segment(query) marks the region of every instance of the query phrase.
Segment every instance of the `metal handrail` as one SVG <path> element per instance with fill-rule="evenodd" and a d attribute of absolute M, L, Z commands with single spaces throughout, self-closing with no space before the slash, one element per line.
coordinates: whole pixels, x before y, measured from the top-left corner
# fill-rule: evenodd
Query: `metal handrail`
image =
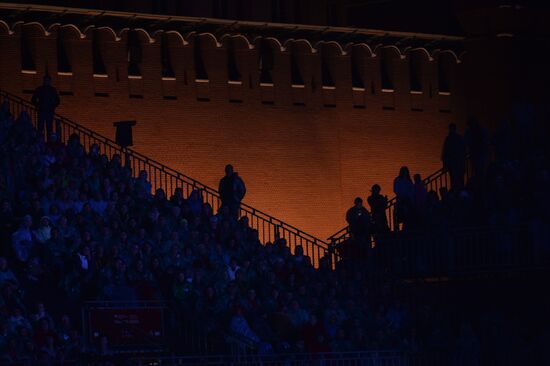
<path fill-rule="evenodd" d="M 407 353 L 399 350 L 365 350 L 367 351 L 347 352 L 300 353 L 290 353 L 258 355 L 254 354 L 244 356 L 224 355 L 192 356 L 142 357 L 133 359 L 134 364 L 139 365 L 161 364 L 164 365 L 194 365 L 198 364 L 205 365 L 291 365 L 318 364 L 329 364 L 354 365 L 358 364 L 379 365 L 404 366 L 407 365 Z"/>
<path fill-rule="evenodd" d="M 307 365 L 365 365 L 380 366 L 439 365 L 444 363 L 439 362 L 443 357 L 436 358 L 431 354 L 425 352 L 414 354 L 399 350 L 393 351 L 380 350 L 382 351 L 370 351 L 321 353 L 290 353 L 263 355 L 249 355 L 245 357 L 237 357 L 227 354 L 195 355 L 176 356 L 162 355 L 157 356 L 147 355 L 114 355 L 91 357 L 82 357 L 78 359 L 60 360 L 56 363 L 49 360 L 34 360 L 30 362 L 23 362 L 17 363 L 24 365 L 31 364 L 35 366 L 50 366 L 55 363 L 64 366 L 103 366 L 107 364 L 128 364 L 140 366 L 162 365 L 167 366 L 184 366 L 188 365 L 219 366 L 268 365 L 302 366 Z M 14 362 L 0 361 L 0 365 L 12 366 Z M 420 365 L 417 360 L 425 361 Z M 410 360 L 417 361 L 413 364 Z M 445 364 L 449 363 L 446 358 Z"/>
<path fill-rule="evenodd" d="M 188 197 L 193 190 L 198 190 L 201 194 L 203 201 L 210 204 L 215 212 L 221 205 L 221 199 L 217 190 L 140 153 L 132 149 L 119 146 L 116 142 L 81 125 L 65 117 L 56 114 L 55 118 L 62 131 L 57 131 L 62 142 L 66 142 L 73 133 L 79 134 L 83 147 L 88 151 L 93 144 L 97 144 L 101 153 L 106 155 L 110 158 L 116 154 L 127 158 L 126 163 L 130 165 L 133 176 L 137 176 L 141 170 L 145 170 L 151 183 L 153 191 L 162 188 L 167 195 L 176 188 L 182 188 L 184 195 Z M 286 239 L 288 245 L 292 251 L 298 246 L 302 246 L 305 255 L 310 257 L 313 265 L 317 267 L 323 257 L 329 257 L 330 263 L 334 263 L 338 258 L 330 249 L 329 243 L 305 232 L 289 224 L 245 203 L 241 203 L 240 210 L 240 216 L 248 217 L 250 226 L 258 231 L 259 240 L 264 244 L 282 238 Z M 4 90 L 0 90 L 0 101 L 5 100 L 14 104 L 17 114 L 25 110 L 36 125 L 37 113 L 35 107 L 28 101 Z"/>

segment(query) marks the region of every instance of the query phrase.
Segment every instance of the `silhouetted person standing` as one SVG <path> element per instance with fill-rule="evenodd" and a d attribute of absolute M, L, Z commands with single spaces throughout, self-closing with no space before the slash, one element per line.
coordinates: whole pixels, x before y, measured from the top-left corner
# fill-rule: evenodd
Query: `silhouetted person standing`
<path fill-rule="evenodd" d="M 416 228 L 417 228 L 423 225 L 426 211 L 427 191 L 426 186 L 423 181 L 420 174 L 414 174 L 414 215 L 413 222 Z"/>
<path fill-rule="evenodd" d="M 52 128 L 55 111 L 60 102 L 59 96 L 57 91 L 51 84 L 51 78 L 49 75 L 45 75 L 43 79 L 43 85 L 37 88 L 34 93 L 31 100 L 33 105 L 36 107 L 38 114 L 38 119 L 37 128 L 39 136 L 43 136 L 44 132 L 44 126 L 46 126 L 46 137 L 48 140 L 52 132 Z"/>
<path fill-rule="evenodd" d="M 383 196 L 380 194 L 381 188 L 378 184 L 374 184 L 371 189 L 371 194 L 368 198 L 367 201 L 370 207 L 373 225 L 373 234 L 380 234 L 388 232 L 388 224 L 386 214 L 386 210 L 388 202 L 387 196 Z"/>
<path fill-rule="evenodd" d="M 483 180 L 485 167 L 489 151 L 489 140 L 487 132 L 475 117 L 470 117 L 468 124 L 468 128 L 465 134 L 465 140 L 472 163 L 474 177 L 476 178 L 476 181 L 480 182 Z"/>
<path fill-rule="evenodd" d="M 223 207 L 228 206 L 231 216 L 236 219 L 239 215 L 240 204 L 246 193 L 246 188 L 244 182 L 237 172 L 234 172 L 232 165 L 228 164 L 225 168 L 226 175 L 220 180 L 218 193 L 219 191 Z"/>
<path fill-rule="evenodd" d="M 363 249 L 364 244 L 368 248 L 370 244 L 370 228 L 371 220 L 370 215 L 368 211 L 363 205 L 363 201 L 360 197 L 356 197 L 354 201 L 354 206 L 349 209 L 346 214 L 346 220 L 349 225 L 349 229 L 353 239 L 361 245 L 360 249 Z"/>
<path fill-rule="evenodd" d="M 449 133 L 445 140 L 443 148 L 442 157 L 443 167 L 449 171 L 451 182 L 451 188 L 453 191 L 457 191 L 463 188 L 464 184 L 465 160 L 465 145 L 463 137 L 457 133 L 455 124 L 452 122 L 449 126 Z"/>
<path fill-rule="evenodd" d="M 393 192 L 396 200 L 395 205 L 395 231 L 399 231 L 399 224 L 403 224 L 403 228 L 409 224 L 414 200 L 414 187 L 409 170 L 406 166 L 402 166 L 399 170 L 399 174 L 393 181 Z"/>

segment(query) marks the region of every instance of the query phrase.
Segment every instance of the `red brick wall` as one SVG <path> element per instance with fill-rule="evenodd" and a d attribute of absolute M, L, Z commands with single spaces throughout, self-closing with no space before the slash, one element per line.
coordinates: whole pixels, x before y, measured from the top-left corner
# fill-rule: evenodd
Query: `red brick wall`
<path fill-rule="evenodd" d="M 136 119 L 138 123 L 134 130 L 135 149 L 206 184 L 216 187 L 225 164 L 232 163 L 248 185 L 246 202 L 310 233 L 324 238 L 345 225 L 343 215 L 356 195 L 367 197 L 371 184 L 380 183 L 385 194 L 393 196 L 391 183 L 401 165 L 408 165 L 413 173 L 428 174 L 438 169 L 441 146 L 449 121 L 462 121 L 460 63 L 455 64 L 452 95 L 437 95 L 437 53 L 430 58 L 426 53 L 423 68 L 423 94 L 409 93 L 408 56 L 395 50 L 391 68 L 395 88 L 394 92 L 381 92 L 378 49 L 372 53 L 365 45 L 361 70 L 366 90 L 352 90 L 350 56 L 342 53 L 336 45 L 329 45 L 329 65 L 335 84 L 335 89 L 322 88 L 320 55 L 304 41 L 296 41 L 293 47 L 304 82 L 303 89 L 290 86 L 290 55 L 275 40 L 271 40 L 274 51 L 273 86 L 259 86 L 258 51 L 241 37 L 235 37 L 237 64 L 242 77 L 242 85 L 228 84 L 225 46 L 227 39 L 216 40 L 212 35 L 201 35 L 202 54 L 209 78 L 209 83 L 195 83 L 193 49 L 194 35 L 184 40 L 176 34 L 169 34 L 171 58 L 176 80 L 161 80 L 160 36 L 151 44 L 146 34 L 140 35 L 143 48 L 142 79 L 129 79 L 127 75 L 126 31 L 116 36 L 106 29 L 101 32 L 101 47 L 109 78 L 92 77 L 91 31 L 83 39 L 75 32 L 66 44 L 73 71 L 73 76 L 56 75 L 56 28 L 47 37 L 34 26 L 37 74 L 29 76 L 20 72 L 19 51 L 20 28 L 10 35 L 0 27 L 0 88 L 20 94 L 32 84 L 37 86 L 46 68 L 64 95 L 58 112 L 107 136 L 114 137 L 113 120 Z M 130 98 L 131 93 L 143 98 Z"/>

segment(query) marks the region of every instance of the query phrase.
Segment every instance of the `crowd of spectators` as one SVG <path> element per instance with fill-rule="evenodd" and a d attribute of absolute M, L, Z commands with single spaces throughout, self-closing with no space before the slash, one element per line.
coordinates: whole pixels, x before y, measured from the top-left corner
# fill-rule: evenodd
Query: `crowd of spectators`
<path fill-rule="evenodd" d="M 394 283 L 371 287 L 367 274 L 359 268 L 340 266 L 333 272 L 324 261 L 315 269 L 300 246 L 290 249 L 284 238 L 262 245 L 255 230 L 250 227 L 246 218 L 234 214 L 245 191 L 243 181 L 227 185 L 239 189 L 238 199 L 231 199 L 216 213 L 196 189 L 186 198 L 182 189 L 176 189 L 169 198 L 161 188 L 153 192 L 145 170 L 134 178 L 128 164 L 128 157 L 102 155 L 98 145 L 91 146 L 88 153 L 75 134 L 64 145 L 53 132 L 47 142 L 37 133 L 28 114 L 24 112 L 15 119 L 7 103 L 0 108 L 0 290 L 0 355 L 7 364 L 28 360 L 45 360 L 53 363 L 79 357 L 83 352 L 109 355 L 107 339 L 84 348 L 78 318 L 83 302 L 89 300 L 164 300 L 178 313 L 197 320 L 203 333 L 210 335 L 232 333 L 247 338 L 262 352 L 339 352 L 373 349 L 402 349 L 415 352 L 424 349 L 452 349 L 467 357 L 478 358 L 479 347 L 474 328 L 464 319 L 454 319 L 447 311 L 424 301 L 422 306 L 412 307 Z M 369 200 L 372 216 L 357 200 L 355 212 L 371 216 L 380 228 L 387 227 L 382 208 L 387 200 L 376 185 Z"/>
<path fill-rule="evenodd" d="M 185 197 L 179 188 L 169 197 L 160 189 L 151 195 L 151 185 L 144 170 L 134 179 L 127 164 L 116 154 L 110 159 L 94 144 L 87 153 L 76 135 L 72 135 L 65 146 L 53 132 L 47 142 L 37 134 L 26 112 L 14 119 L 5 103 L 0 111 L 0 198 L 1 202 L 0 317 L 1 330 L 0 353 L 7 363 L 30 359 L 55 361 L 77 357 L 81 352 L 106 353 L 104 343 L 92 344 L 90 349 L 83 349 L 81 328 L 75 325 L 83 302 L 89 300 L 164 300 L 171 304 L 173 310 L 190 318 L 198 319 L 203 332 L 210 334 L 234 333 L 250 340 L 263 352 L 312 352 L 361 350 L 373 348 L 415 347 L 416 336 L 409 309 L 401 303 L 388 302 L 381 296 L 371 296 L 364 273 L 343 268 L 333 271 L 321 262 L 321 268 L 315 269 L 299 245 L 292 251 L 283 238 L 262 246 L 256 230 L 249 227 L 246 217 L 236 218 L 234 206 L 224 205 L 216 214 L 208 203 L 204 203 L 198 190 Z"/>

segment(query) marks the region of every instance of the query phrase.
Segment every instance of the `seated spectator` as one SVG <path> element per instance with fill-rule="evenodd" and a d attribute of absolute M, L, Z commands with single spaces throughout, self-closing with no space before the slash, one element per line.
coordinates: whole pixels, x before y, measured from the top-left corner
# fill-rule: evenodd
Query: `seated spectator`
<path fill-rule="evenodd" d="M 48 348 L 57 340 L 57 336 L 55 332 L 51 328 L 49 320 L 46 318 L 41 318 L 38 322 L 35 331 L 34 338 L 34 342 L 36 346 L 40 349 L 44 347 Z M 47 350 L 51 352 L 51 349 Z"/>
<path fill-rule="evenodd" d="M 44 216 L 40 219 L 40 223 L 38 228 L 33 232 L 35 239 L 37 243 L 42 244 L 46 243 L 51 237 L 51 230 L 50 219 L 48 216 Z"/>
<path fill-rule="evenodd" d="M 240 268 L 237 263 L 237 261 L 235 257 L 232 257 L 229 264 L 227 266 L 227 275 L 229 279 L 229 281 L 233 281 L 236 279 L 236 275 Z"/>
<path fill-rule="evenodd" d="M 23 309 L 19 307 L 15 307 L 12 314 L 8 319 L 8 326 L 10 330 L 10 332 L 20 331 L 22 327 L 28 331 L 32 331 L 32 327 L 30 323 L 25 317 L 23 313 Z"/>
<path fill-rule="evenodd" d="M 23 217 L 21 225 L 18 230 L 13 233 L 12 238 L 12 245 L 15 255 L 19 262 L 26 263 L 31 255 L 33 250 L 34 242 L 32 233 L 30 229 L 32 224 L 32 218 L 29 214 Z"/>
<path fill-rule="evenodd" d="M 291 303 L 287 313 L 290 320 L 293 326 L 297 329 L 301 329 L 309 320 L 309 314 L 306 310 L 301 308 L 297 300 L 293 300 Z"/>
<path fill-rule="evenodd" d="M 249 323 L 243 315 L 243 311 L 241 307 L 236 307 L 233 317 L 231 318 L 230 327 L 231 331 L 240 336 L 255 343 L 259 343 L 261 340 L 250 327 Z"/>
<path fill-rule="evenodd" d="M 330 343 L 330 348 L 332 352 L 349 352 L 353 351 L 354 348 L 351 342 L 347 336 L 345 331 L 342 327 L 337 330 L 336 336 Z"/>
<path fill-rule="evenodd" d="M 17 283 L 18 281 L 16 277 L 13 272 L 9 269 L 7 260 L 3 257 L 0 257 L 0 289 L 6 282 L 10 282 Z"/>
<path fill-rule="evenodd" d="M 35 324 L 45 319 L 48 323 L 48 327 L 52 328 L 54 324 L 52 317 L 47 313 L 44 304 L 41 302 L 37 304 L 36 309 L 36 313 L 33 313 L 30 318 Z"/>

